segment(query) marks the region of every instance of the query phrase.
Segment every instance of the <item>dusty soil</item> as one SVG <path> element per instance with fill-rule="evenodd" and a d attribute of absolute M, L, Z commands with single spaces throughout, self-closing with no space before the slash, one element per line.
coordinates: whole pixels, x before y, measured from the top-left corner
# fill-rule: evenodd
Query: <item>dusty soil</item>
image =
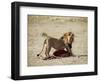
<path fill-rule="evenodd" d="M 88 43 L 87 45 L 88 39 L 86 38 L 88 38 L 87 34 L 88 30 L 87 31 L 88 27 L 88 23 L 87 25 L 88 22 L 87 17 L 65 17 L 49 16 L 35 16 L 29 15 L 28 18 L 28 52 L 27 59 L 28 57 L 27 65 L 30 66 L 43 66 L 48 65 L 46 66 L 51 65 L 65 65 L 82 64 L 87 64 L 88 62 L 88 54 L 87 50 L 88 46 L 87 47 Z M 73 46 L 72 49 L 73 52 L 76 57 L 68 57 L 52 59 L 44 60 L 40 57 L 37 57 L 37 55 L 41 50 L 43 45 L 43 41 L 46 39 L 40 35 L 43 33 L 47 33 L 48 35 L 59 39 L 64 33 L 66 33 L 67 32 L 73 32 L 75 36 L 75 39 L 72 46 Z M 52 54 L 54 51 L 54 49 L 52 49 L 50 53 L 52 56 Z M 44 51 L 42 54 L 42 57 L 45 57 Z"/>

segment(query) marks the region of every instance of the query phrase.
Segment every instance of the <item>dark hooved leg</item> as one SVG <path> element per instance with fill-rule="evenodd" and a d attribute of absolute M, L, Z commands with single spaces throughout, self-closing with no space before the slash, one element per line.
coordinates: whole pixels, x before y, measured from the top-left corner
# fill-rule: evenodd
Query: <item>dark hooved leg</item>
<path fill-rule="evenodd" d="M 69 52 L 65 55 L 68 56 L 72 56 L 73 55 L 72 52 L 71 48 L 67 47 L 66 50 Z"/>

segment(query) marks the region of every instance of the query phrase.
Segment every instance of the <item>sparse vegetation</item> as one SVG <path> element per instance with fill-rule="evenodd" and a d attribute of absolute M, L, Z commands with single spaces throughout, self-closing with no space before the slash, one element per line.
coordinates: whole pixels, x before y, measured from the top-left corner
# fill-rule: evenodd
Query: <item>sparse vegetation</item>
<path fill-rule="evenodd" d="M 59 16 L 41 16 L 29 15 L 28 18 L 28 64 L 26 65 L 31 66 L 37 66 L 54 65 L 66 65 L 83 64 L 87 64 L 88 62 L 88 55 L 87 57 L 88 53 L 87 51 L 88 45 L 87 47 L 88 43 L 87 45 L 88 39 L 87 35 L 88 29 L 88 18 L 86 17 L 69 17 L 65 16 L 67 17 L 61 16 L 63 17 Z M 75 39 L 73 45 L 73 49 L 72 47 L 73 53 L 77 56 L 81 55 L 85 55 L 86 56 L 78 57 L 69 57 L 57 59 L 47 60 L 46 61 L 38 58 L 36 55 L 37 54 L 41 51 L 43 44 L 45 38 L 41 36 L 45 36 L 46 34 L 46 33 L 50 36 L 52 36 L 56 38 L 60 38 L 65 32 L 69 32 L 69 31 L 74 33 L 75 35 Z M 52 55 L 53 50 L 54 51 L 52 48 L 52 52 L 50 54 Z M 43 55 L 44 58 L 45 54 L 44 56 L 45 51 L 42 55 Z"/>

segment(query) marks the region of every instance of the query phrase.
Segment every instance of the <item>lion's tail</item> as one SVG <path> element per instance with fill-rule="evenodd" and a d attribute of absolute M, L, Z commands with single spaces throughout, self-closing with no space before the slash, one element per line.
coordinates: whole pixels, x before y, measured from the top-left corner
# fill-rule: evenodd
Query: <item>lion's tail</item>
<path fill-rule="evenodd" d="M 41 50 L 39 54 L 36 55 L 39 56 L 40 56 L 42 52 L 44 49 L 46 43 L 46 39 L 43 44 L 42 50 Z"/>
<path fill-rule="evenodd" d="M 45 37 L 50 37 L 46 34 L 48 33 L 42 33 L 42 36 Z"/>

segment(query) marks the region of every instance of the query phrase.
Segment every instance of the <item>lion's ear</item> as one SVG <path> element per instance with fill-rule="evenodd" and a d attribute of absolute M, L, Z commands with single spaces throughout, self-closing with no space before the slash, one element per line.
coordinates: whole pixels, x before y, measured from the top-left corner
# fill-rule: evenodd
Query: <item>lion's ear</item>
<path fill-rule="evenodd" d="M 71 35 L 74 37 L 74 34 Z"/>
<path fill-rule="evenodd" d="M 63 37 L 64 36 L 68 36 L 68 33 L 64 33 Z"/>

